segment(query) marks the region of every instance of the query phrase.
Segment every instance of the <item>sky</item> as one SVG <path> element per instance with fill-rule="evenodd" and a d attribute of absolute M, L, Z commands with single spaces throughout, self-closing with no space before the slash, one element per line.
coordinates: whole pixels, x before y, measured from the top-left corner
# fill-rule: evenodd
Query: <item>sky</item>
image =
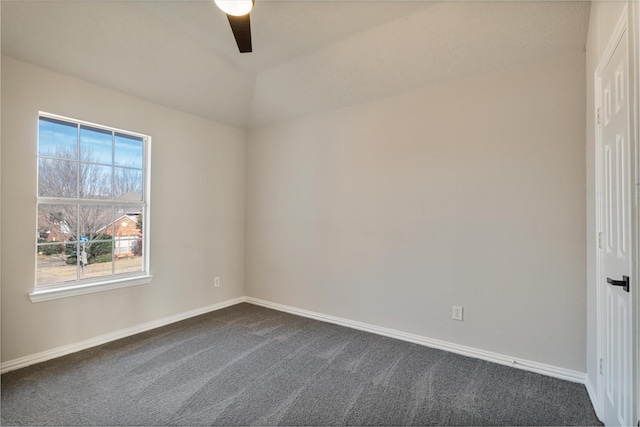
<path fill-rule="evenodd" d="M 79 146 L 81 158 L 85 158 L 83 153 L 90 152 L 96 163 L 142 169 L 144 156 L 144 146 L 142 138 L 116 133 L 114 138 L 111 132 L 85 126 L 80 126 L 80 142 Z M 56 157 L 56 149 L 60 148 L 67 153 L 67 158 L 77 159 L 78 137 L 78 130 L 77 125 L 41 118 L 39 122 L 39 155 Z"/>

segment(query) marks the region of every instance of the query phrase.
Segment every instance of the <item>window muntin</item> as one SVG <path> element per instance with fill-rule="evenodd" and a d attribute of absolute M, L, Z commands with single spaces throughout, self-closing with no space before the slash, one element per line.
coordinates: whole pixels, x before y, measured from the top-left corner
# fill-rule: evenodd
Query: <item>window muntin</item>
<path fill-rule="evenodd" d="M 36 288 L 60 287 L 67 288 L 75 286 L 148 275 L 148 258 L 144 217 L 148 219 L 148 155 L 150 138 L 146 136 L 41 113 L 39 118 L 38 137 L 38 206 L 36 242 Z"/>

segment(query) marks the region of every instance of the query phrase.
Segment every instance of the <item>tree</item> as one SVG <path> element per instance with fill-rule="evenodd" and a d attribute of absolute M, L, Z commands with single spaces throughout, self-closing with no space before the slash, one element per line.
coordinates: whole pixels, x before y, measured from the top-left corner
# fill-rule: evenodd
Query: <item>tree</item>
<path fill-rule="evenodd" d="M 40 158 L 38 174 L 39 197 L 53 197 L 91 199 L 117 199 L 124 196 L 129 198 L 133 195 L 137 195 L 136 200 L 141 200 L 143 191 L 143 174 L 141 169 L 116 167 L 97 164 L 99 160 L 90 149 L 83 150 L 81 157 L 77 162 L 75 151 L 67 147 L 56 147 L 53 153 L 48 153 L 52 158 Z"/>
<path fill-rule="evenodd" d="M 142 171 L 137 169 L 125 168 L 115 168 L 114 177 L 114 195 L 116 198 L 124 196 L 130 197 L 134 194 L 138 196 L 135 200 L 142 200 L 143 184 Z"/>
<path fill-rule="evenodd" d="M 76 158 L 76 151 L 68 148 L 56 147 L 53 153 L 48 153 L 52 158 L 40 158 L 38 174 L 39 197 L 52 197 L 74 199 L 111 199 L 112 166 L 97 165 L 97 159 L 90 150 L 85 150 L 79 162 Z M 38 228 L 39 233 L 47 232 L 55 240 L 73 242 L 86 238 L 88 251 L 95 241 L 112 233 L 111 229 L 114 217 L 113 206 L 104 206 L 74 203 L 69 204 L 63 203 L 55 204 L 39 203 Z"/>

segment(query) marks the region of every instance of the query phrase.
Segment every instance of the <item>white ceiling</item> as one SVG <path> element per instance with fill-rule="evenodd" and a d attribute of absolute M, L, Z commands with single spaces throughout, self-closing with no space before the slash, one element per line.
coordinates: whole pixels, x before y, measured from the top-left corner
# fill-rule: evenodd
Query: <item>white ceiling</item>
<path fill-rule="evenodd" d="M 241 127 L 254 127 L 361 103 L 447 80 L 467 77 L 565 52 L 585 49 L 590 4 L 586 2 L 529 1 L 462 2 L 334 0 L 330 1 L 297 0 L 293 1 L 257 0 L 251 16 L 254 53 L 240 54 L 224 14 L 208 0 L 84 1 L 3 1 L 1 5 L 2 54 L 66 73 L 123 92 L 220 122 Z"/>

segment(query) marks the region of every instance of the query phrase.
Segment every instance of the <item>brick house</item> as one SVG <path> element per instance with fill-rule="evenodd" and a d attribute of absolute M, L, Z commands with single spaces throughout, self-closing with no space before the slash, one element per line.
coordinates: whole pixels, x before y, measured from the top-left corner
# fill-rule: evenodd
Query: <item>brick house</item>
<path fill-rule="evenodd" d="M 138 226 L 138 222 L 139 214 L 124 214 L 113 222 L 113 227 L 104 227 L 105 233 L 113 236 L 114 242 L 114 251 L 113 253 L 115 257 L 127 257 L 141 254 L 142 250 L 142 235 L 141 230 Z M 111 233 L 111 228 L 114 231 Z"/>

